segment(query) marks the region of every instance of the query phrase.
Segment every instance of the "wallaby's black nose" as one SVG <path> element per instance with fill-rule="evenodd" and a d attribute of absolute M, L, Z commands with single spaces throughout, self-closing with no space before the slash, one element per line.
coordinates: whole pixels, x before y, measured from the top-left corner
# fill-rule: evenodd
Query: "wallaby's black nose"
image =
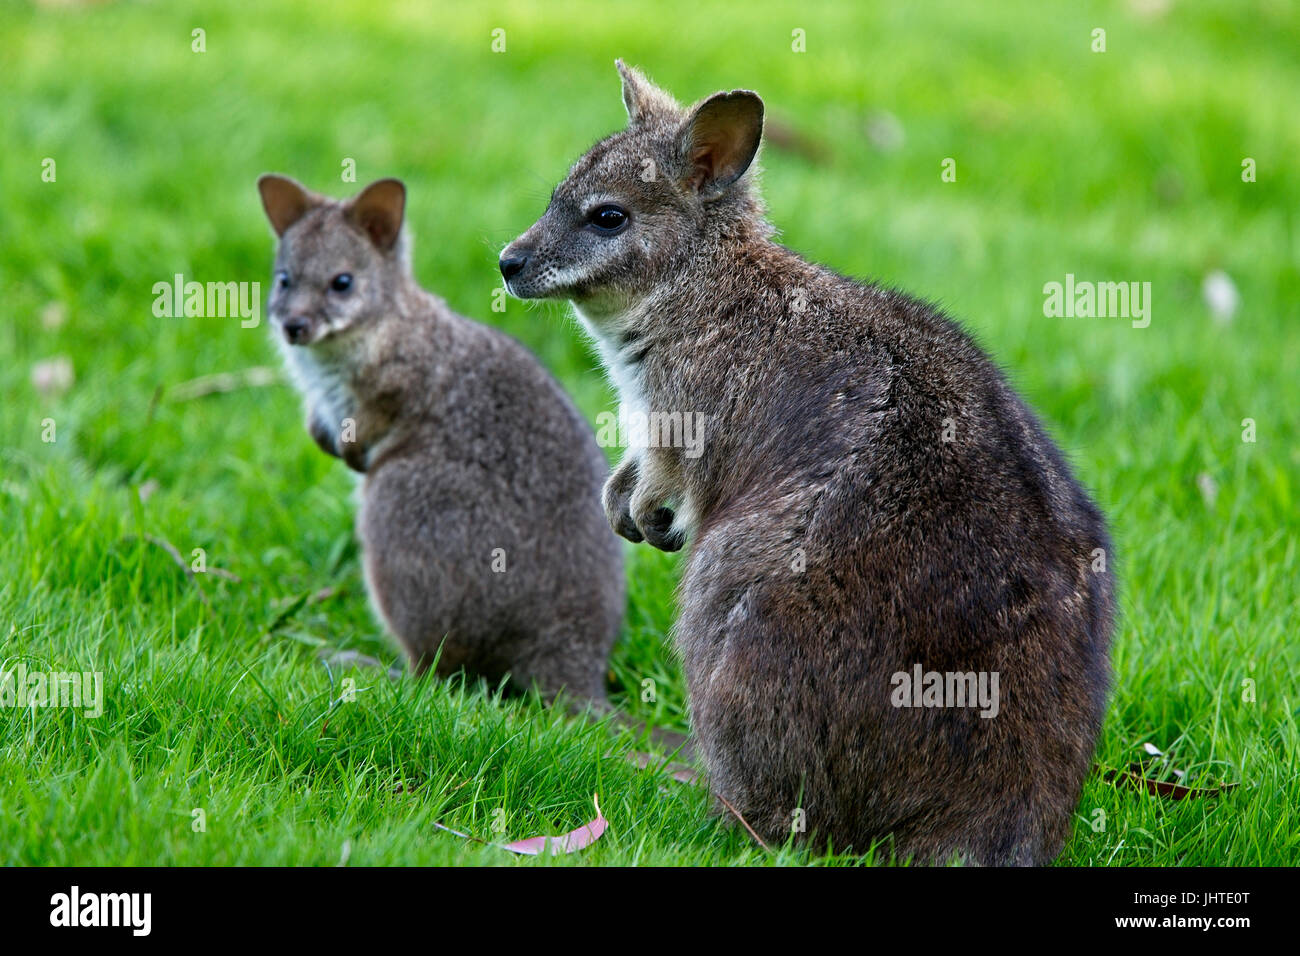
<path fill-rule="evenodd" d="M 499 264 L 502 275 L 508 281 L 520 273 L 526 265 L 528 258 L 526 255 L 515 255 L 511 256 L 503 256 L 500 260 Z"/>
<path fill-rule="evenodd" d="M 292 344 L 298 344 L 306 339 L 309 331 L 309 324 L 306 319 L 298 317 L 291 317 L 284 322 L 283 329 L 285 335 L 288 342 Z"/>

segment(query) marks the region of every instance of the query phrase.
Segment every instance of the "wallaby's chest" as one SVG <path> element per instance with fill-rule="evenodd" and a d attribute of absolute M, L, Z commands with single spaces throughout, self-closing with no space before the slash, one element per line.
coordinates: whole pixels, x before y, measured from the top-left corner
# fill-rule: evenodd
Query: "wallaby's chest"
<path fill-rule="evenodd" d="M 594 344 L 611 384 L 618 394 L 621 403 L 631 412 L 647 412 L 643 370 L 640 363 L 645 354 L 630 346 L 619 347 L 611 339 L 617 337 L 617 333 L 602 332 L 594 322 L 575 305 L 575 311 L 580 322 Z M 628 323 L 628 317 L 621 317 L 610 323 L 615 329 Z"/>
<path fill-rule="evenodd" d="M 334 423 L 356 416 L 359 404 L 358 398 L 349 383 L 346 370 L 342 363 L 311 348 L 286 347 L 286 360 L 295 383 L 304 396 L 310 408 L 317 411 L 325 420 Z"/>

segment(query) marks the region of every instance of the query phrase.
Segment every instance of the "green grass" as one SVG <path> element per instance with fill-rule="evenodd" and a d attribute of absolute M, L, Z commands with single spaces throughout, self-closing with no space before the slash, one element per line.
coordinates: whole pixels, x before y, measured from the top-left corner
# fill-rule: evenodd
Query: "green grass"
<path fill-rule="evenodd" d="M 173 387 L 199 376 L 277 362 L 266 328 L 241 330 L 237 319 L 155 319 L 151 286 L 178 273 L 200 281 L 267 281 L 272 247 L 253 181 L 270 169 L 339 195 L 342 160 L 355 159 L 360 181 L 396 174 L 408 181 L 417 275 L 458 309 L 516 334 L 556 373 L 592 420 L 613 398 L 561 308 L 492 307 L 497 249 L 539 216 L 551 187 L 585 146 L 623 123 L 613 58 L 640 64 L 683 100 L 742 85 L 764 94 L 772 120 L 817 145 L 817 158 L 769 146 L 764 156 L 766 198 L 786 242 L 814 259 L 939 300 L 980 337 L 1044 416 L 1111 518 L 1123 591 L 1113 695 L 1097 764 L 1123 767 L 1151 741 L 1202 784 L 1240 783 L 1219 798 L 1168 802 L 1090 778 L 1065 865 L 1300 864 L 1300 660 L 1296 632 L 1300 232 L 1296 231 L 1300 14 L 1283 4 L 1180 3 L 1159 17 L 1134 13 L 1135 4 L 1009 4 L 729 6 L 523 3 L 427 12 L 424 3 L 260 3 L 256 5 L 111 4 L 66 8 L 0 6 L 0 176 L 5 196 L 0 221 L 0 661 L 104 673 L 104 715 L 54 708 L 0 711 L 0 862 L 38 864 L 509 863 L 514 858 L 436 830 L 435 821 L 491 839 L 563 832 L 588 819 L 597 792 L 612 829 L 569 864 L 828 862 L 793 849 L 767 854 L 710 814 L 705 794 L 625 764 L 626 738 L 475 687 L 355 673 L 355 702 L 313 656 L 321 642 L 397 659 L 367 606 L 352 535 L 353 481 L 304 434 L 298 397 L 282 384 L 178 401 Z M 636 715 L 683 727 L 683 686 L 668 640 L 678 559 L 629 545 L 630 608 L 611 668 L 614 696 Z M 1153 283 L 1153 322 L 1044 318 L 1042 285 L 1065 276 Z M 1215 323 L 1200 296 L 1201 277 L 1219 267 L 1234 277 L 1243 303 L 1232 323 Z M 43 396 L 29 382 L 34 364 L 59 355 L 76 368 L 71 389 Z M 240 577 L 189 580 L 150 535 Z M 905 132 L 896 150 L 872 145 L 867 118 L 889 111 Z M 1107 28 L 1107 53 L 1091 53 L 1091 29 Z M 1242 157 L 1258 161 L 1258 182 L 1241 182 Z M 957 160 L 957 182 L 940 181 L 942 158 Z M 506 29 L 506 53 L 491 52 L 491 30 Z M 792 29 L 806 30 L 807 53 L 791 52 Z M 639 699 L 646 676 L 659 686 L 655 704 Z M 43 158 L 57 161 L 57 181 L 41 181 Z M 207 52 L 191 52 L 191 30 L 202 27 Z M 1197 488 L 1200 475 L 1218 483 L 1212 502 Z M 1244 418 L 1255 419 L 1257 442 L 1242 442 Z"/>

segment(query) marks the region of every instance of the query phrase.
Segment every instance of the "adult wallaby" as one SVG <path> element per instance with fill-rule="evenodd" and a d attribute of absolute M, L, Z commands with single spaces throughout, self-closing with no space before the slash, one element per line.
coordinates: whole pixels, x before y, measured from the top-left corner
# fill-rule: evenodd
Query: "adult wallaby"
<path fill-rule="evenodd" d="M 575 163 L 539 221 L 503 251 L 500 266 L 513 295 L 571 299 L 626 406 L 645 415 L 690 415 L 705 425 L 702 455 L 660 441 L 627 456 L 604 488 L 606 513 L 618 533 L 671 551 L 692 537 L 675 634 L 688 679 L 693 726 L 714 787 L 768 840 L 802 833 L 820 844 L 860 851 L 889 834 L 900 859 L 1044 865 L 1061 850 L 1102 723 L 1114 603 L 1105 521 L 1033 414 L 972 340 L 938 310 L 903 294 L 843 277 L 775 243 L 751 175 L 762 132 L 763 101 L 750 91 L 719 92 L 687 110 L 620 61 L 628 128 L 600 142 Z"/>
<path fill-rule="evenodd" d="M 620 544 L 603 519 L 597 496 L 609 469 L 588 424 L 539 362 L 511 337 L 453 312 L 412 278 L 403 228 L 405 189 L 399 180 L 380 180 L 346 202 L 319 196 L 286 177 L 267 175 L 257 181 L 265 210 L 280 241 L 268 311 L 292 376 L 307 399 L 309 431 L 320 447 L 365 475 L 357 524 L 370 596 L 419 673 L 436 660 L 439 675 L 463 670 L 496 683 L 509 674 L 512 687 L 604 705 L 608 654 L 621 626 L 625 586 Z"/>

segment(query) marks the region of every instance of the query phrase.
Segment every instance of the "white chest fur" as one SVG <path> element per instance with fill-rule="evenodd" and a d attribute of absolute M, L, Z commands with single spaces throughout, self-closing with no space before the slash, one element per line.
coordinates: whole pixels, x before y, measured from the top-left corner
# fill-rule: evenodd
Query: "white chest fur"
<path fill-rule="evenodd" d="M 640 415 L 643 419 L 654 411 L 645 390 L 644 371 L 629 357 L 641 347 L 635 342 L 621 348 L 615 343 L 632 327 L 636 317 L 633 313 L 589 314 L 574 302 L 575 313 L 584 330 L 594 343 L 611 384 L 618 394 L 624 416 Z M 664 502 L 675 509 L 674 530 L 693 535 L 698 522 L 698 514 L 688 493 L 683 489 L 679 489 Z M 644 448 L 633 445 L 627 449 L 626 455 L 640 457 L 644 452 Z"/>
<path fill-rule="evenodd" d="M 575 313 L 584 330 L 593 342 L 612 386 L 628 412 L 648 412 L 642 370 L 629 361 L 626 354 L 629 349 L 621 349 L 611 340 L 630 325 L 630 314 L 616 314 L 597 318 L 586 313 L 575 302 L 574 307 Z"/>
<path fill-rule="evenodd" d="M 333 361 L 327 353 L 316 348 L 295 346 L 282 343 L 286 364 L 296 386 L 303 395 L 309 411 L 315 412 L 326 424 L 339 425 L 346 419 L 356 417 L 358 403 L 355 395 L 347 384 L 341 365 Z"/>

